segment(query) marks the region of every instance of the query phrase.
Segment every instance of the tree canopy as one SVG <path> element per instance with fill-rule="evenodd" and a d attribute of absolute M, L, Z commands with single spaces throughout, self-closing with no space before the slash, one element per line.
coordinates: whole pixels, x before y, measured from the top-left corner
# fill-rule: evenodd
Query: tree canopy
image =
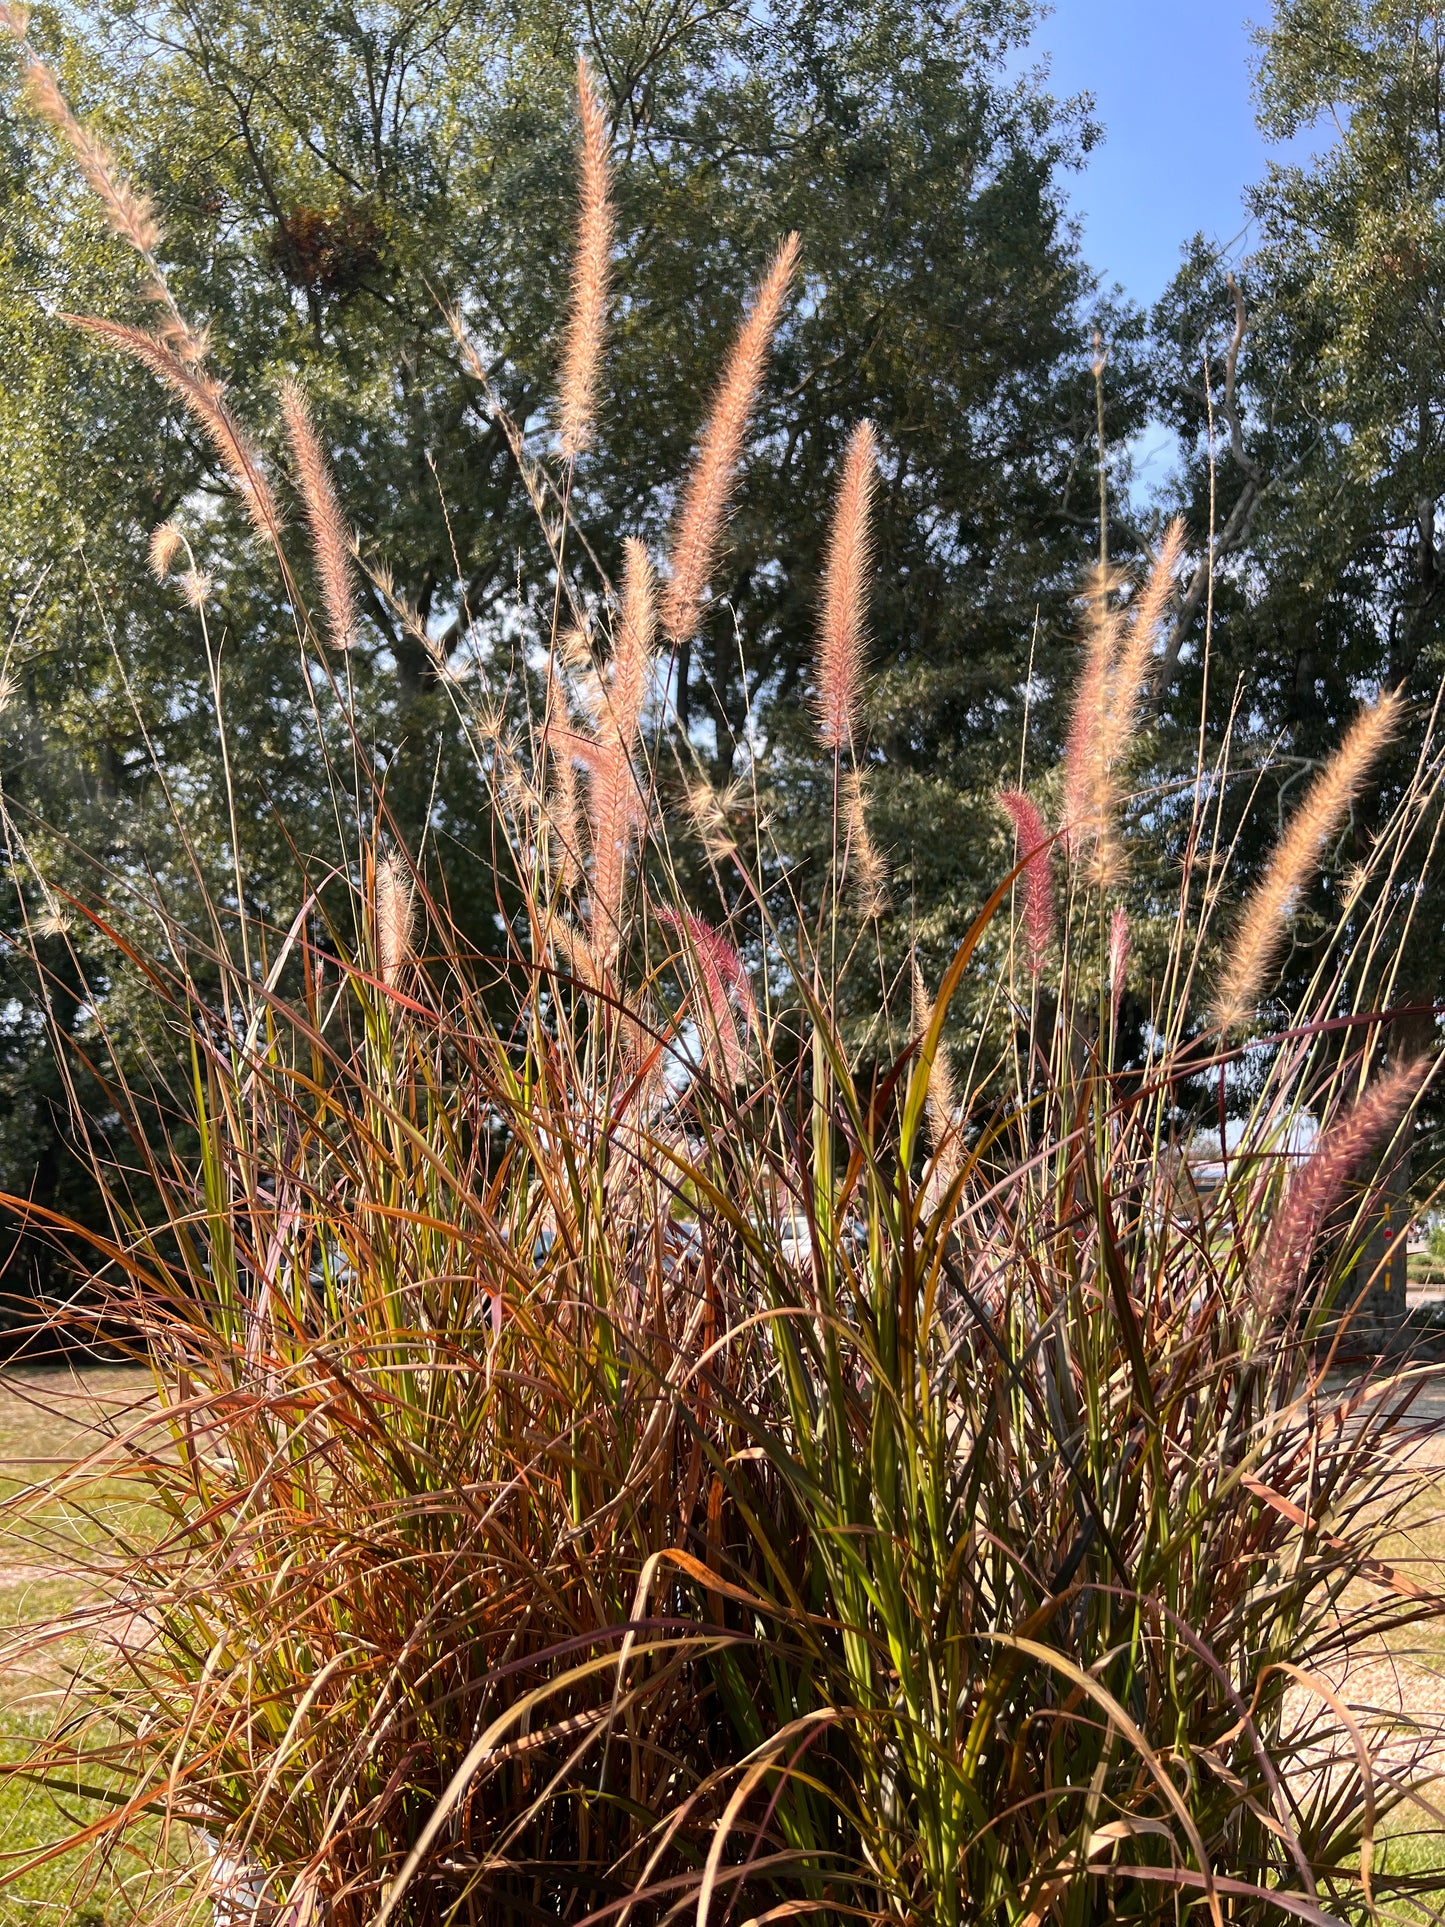
<path fill-rule="evenodd" d="M 1252 191 L 1253 241 L 1231 272 L 1198 240 L 1152 320 L 1156 407 L 1178 432 L 1183 456 L 1179 497 L 1195 533 L 1218 538 L 1209 662 L 1215 716 L 1286 750 L 1266 791 L 1237 798 L 1248 852 L 1268 839 L 1299 782 L 1337 740 L 1364 693 L 1398 687 L 1420 713 L 1435 702 L 1445 664 L 1445 578 L 1442 574 L 1440 510 L 1445 487 L 1445 363 L 1440 359 L 1445 159 L 1439 104 L 1445 73 L 1445 32 L 1430 10 L 1386 0 L 1280 0 L 1260 40 L 1257 92 L 1262 128 L 1275 139 L 1312 131 L 1315 157 L 1272 166 Z M 1380 980 L 1396 1003 L 1430 1005 L 1440 983 L 1442 906 L 1430 884 L 1400 955 L 1380 960 Z M 1410 779 L 1421 734 L 1404 728 L 1373 800 L 1358 810 L 1329 870 L 1344 873 Z M 1205 656 L 1198 615 L 1163 707 L 1177 740 L 1196 731 Z M 1296 972 L 1311 967 L 1310 917 L 1297 926 Z"/>

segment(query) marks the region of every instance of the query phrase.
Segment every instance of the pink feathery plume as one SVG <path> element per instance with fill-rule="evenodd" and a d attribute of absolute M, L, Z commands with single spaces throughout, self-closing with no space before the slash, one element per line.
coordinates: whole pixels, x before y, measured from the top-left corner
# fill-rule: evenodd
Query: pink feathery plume
<path fill-rule="evenodd" d="M 715 960 L 720 974 L 732 992 L 742 1013 L 748 1034 L 756 1035 L 760 1027 L 756 1002 L 745 964 L 737 949 L 718 933 L 712 930 L 711 936 L 715 946 Z"/>
<path fill-rule="evenodd" d="M 653 665 L 653 645 L 656 625 L 654 572 L 644 545 L 633 537 L 625 540 L 620 613 L 605 711 L 611 724 L 630 756 L 635 748 Z"/>
<path fill-rule="evenodd" d="M 933 1154 L 933 1167 L 924 1200 L 933 1209 L 958 1174 L 961 1163 L 958 1122 L 958 1105 L 945 1040 L 940 1036 L 929 1072 L 925 1098 L 925 1109 Z M 931 1028 L 937 1010 L 933 999 L 929 996 L 916 956 L 912 959 L 912 1027 L 915 1044 L 921 1044 Z"/>
<path fill-rule="evenodd" d="M 33 110 L 50 123 L 69 145 L 89 186 L 101 201 L 113 231 L 134 249 L 146 266 L 145 292 L 164 309 L 159 331 L 164 342 L 185 364 L 200 364 L 208 353 L 207 331 L 194 329 L 179 309 L 155 255 L 164 237 L 149 196 L 121 172 L 109 150 L 75 117 L 51 70 L 37 55 L 27 39 L 29 9 L 19 5 L 0 5 L 0 27 L 17 41 L 26 83 L 26 96 Z"/>
<path fill-rule="evenodd" d="M 860 422 L 850 438 L 829 539 L 824 571 L 817 645 L 817 685 L 815 703 L 820 741 L 827 749 L 851 749 L 861 680 L 865 624 L 866 580 L 871 559 L 870 506 L 877 464 L 877 440 L 871 422 Z"/>
<path fill-rule="evenodd" d="M 598 721 L 598 748 L 589 770 L 589 801 L 593 850 L 594 938 L 615 943 L 620 934 L 628 855 L 645 812 L 633 762 L 651 673 L 655 623 L 654 576 L 644 545 L 630 538 L 626 543 L 620 612 L 611 675 Z"/>
<path fill-rule="evenodd" d="M 729 1087 L 737 1083 L 745 1063 L 746 1036 L 757 1029 L 756 1005 L 743 961 L 733 945 L 706 920 L 688 911 L 681 915 L 663 907 L 656 912 L 658 922 L 684 937 L 695 978 L 695 989 L 701 993 L 704 1044 L 709 1060 Z M 743 1019 L 742 1033 L 728 993 L 736 995 Z"/>
<path fill-rule="evenodd" d="M 610 955 L 617 952 L 627 850 L 645 811 L 632 767 L 614 731 L 609 731 L 600 739 L 565 724 L 549 723 L 548 744 L 556 759 L 577 765 L 585 772 L 588 786 L 588 817 L 593 859 L 590 924 L 593 940 Z"/>
<path fill-rule="evenodd" d="M 690 640 L 698 627 L 703 594 L 717 558 L 735 471 L 741 458 L 745 433 L 761 382 L 768 352 L 799 255 L 799 236 L 795 233 L 786 236 L 772 261 L 736 339 L 681 498 L 671 548 L 671 576 L 664 599 L 663 625 L 669 639 L 679 647 Z"/>
<path fill-rule="evenodd" d="M 1157 666 L 1153 649 L 1175 587 L 1175 578 L 1184 545 L 1184 525 L 1177 516 L 1169 525 L 1144 587 L 1130 608 L 1128 626 L 1119 644 L 1105 714 L 1099 719 L 1099 759 L 1106 776 L 1125 755 L 1140 720 L 1140 706 L 1151 685 Z"/>
<path fill-rule="evenodd" d="M 1392 1130 L 1418 1092 L 1424 1077 L 1425 1060 L 1415 1057 L 1380 1077 L 1343 1116 L 1322 1133 L 1307 1161 L 1290 1180 L 1260 1248 L 1252 1294 L 1258 1312 L 1267 1319 L 1275 1315 L 1289 1296 L 1304 1283 L 1316 1240 L 1326 1219 L 1338 1204 L 1350 1179 L 1377 1143 Z"/>
<path fill-rule="evenodd" d="M 1064 833 L 1071 851 L 1082 847 L 1101 830 L 1106 804 L 1106 721 L 1120 625 L 1112 600 L 1113 578 L 1096 570 L 1089 589 L 1084 662 L 1074 697 L 1065 757 Z"/>
<path fill-rule="evenodd" d="M 1019 855 L 1027 858 L 1022 876 L 1023 894 L 1023 923 L 1027 958 L 1031 975 L 1039 974 L 1054 936 L 1055 914 L 1050 834 L 1038 807 L 1025 792 L 1010 789 L 999 792 L 999 800 L 1013 822 Z"/>
<path fill-rule="evenodd" d="M 405 865 L 394 855 L 389 855 L 377 866 L 374 887 L 374 910 L 379 967 L 382 980 L 388 987 L 396 986 L 412 953 L 415 924 L 415 895 L 412 880 Z"/>
<path fill-rule="evenodd" d="M 357 638 L 357 616 L 351 569 L 352 540 L 338 498 L 330 465 L 318 440 L 302 388 L 290 379 L 282 384 L 280 396 L 282 415 L 296 467 L 297 484 L 304 505 L 326 612 L 329 640 L 339 652 L 351 649 Z"/>
<path fill-rule="evenodd" d="M 1346 816 L 1371 767 L 1397 728 L 1403 710 L 1398 694 L 1387 692 L 1360 712 L 1332 757 L 1315 777 L 1272 854 L 1266 870 L 1247 903 L 1225 961 L 1214 1007 L 1214 1021 L 1225 1031 L 1240 1027 L 1252 1016 L 1284 938 L 1298 897 L 1315 873 L 1325 845 Z"/>
<path fill-rule="evenodd" d="M 213 444 L 238 491 L 257 532 L 274 545 L 280 546 L 282 520 L 258 456 L 228 408 L 223 384 L 198 372 L 160 339 L 130 325 L 93 317 L 65 314 L 63 320 L 140 361 L 181 399 Z"/>
<path fill-rule="evenodd" d="M 609 734 L 597 745 L 589 766 L 588 800 L 593 862 L 591 924 L 594 940 L 610 954 L 615 954 L 620 938 L 628 851 L 644 812 L 632 764 L 616 737 Z"/>
<path fill-rule="evenodd" d="M 579 217 L 572 278 L 571 308 L 563 353 L 559 400 L 559 428 L 562 453 L 570 462 L 590 443 L 605 327 L 613 227 L 606 118 L 586 63 L 579 59 L 577 77 L 581 129 Z"/>
<path fill-rule="evenodd" d="M 153 268 L 153 256 L 163 236 L 150 197 L 122 174 L 109 150 L 75 117 L 48 66 L 34 54 L 25 38 L 27 22 L 22 9 L 0 8 L 0 23 L 20 44 L 29 101 L 34 110 L 53 125 L 72 149 L 84 178 L 103 204 L 111 227 Z"/>
<path fill-rule="evenodd" d="M 1116 1023 L 1127 971 L 1130 948 L 1130 934 L 1127 914 L 1122 907 L 1116 907 L 1112 913 L 1109 942 L 1109 979 L 1112 1015 Z"/>

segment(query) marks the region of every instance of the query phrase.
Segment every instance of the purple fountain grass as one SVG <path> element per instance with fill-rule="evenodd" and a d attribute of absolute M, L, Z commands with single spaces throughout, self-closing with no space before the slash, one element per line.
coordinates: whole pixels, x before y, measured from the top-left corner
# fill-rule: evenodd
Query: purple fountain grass
<path fill-rule="evenodd" d="M 1425 1059 L 1413 1058 L 1391 1068 L 1373 1082 L 1356 1102 L 1323 1131 L 1302 1166 L 1289 1180 L 1259 1252 L 1252 1279 L 1252 1297 L 1262 1320 L 1272 1320 L 1297 1297 L 1309 1278 L 1311 1261 L 1322 1227 L 1343 1198 L 1347 1185 L 1421 1092 L 1428 1067 Z"/>
<path fill-rule="evenodd" d="M 1342 1408 L 1326 1375 L 1337 1200 L 1422 1088 L 1418 1062 L 1384 1073 L 1350 1106 L 1338 1022 L 1372 1006 L 1371 959 L 1399 939 L 1401 890 L 1358 891 L 1331 1000 L 1250 1056 L 1250 1106 L 1214 1190 L 1192 1182 L 1203 1017 L 1135 967 L 1146 1065 L 1100 1014 L 1129 973 L 1127 806 L 1117 794 L 1179 554 L 1171 534 L 1127 622 L 1098 576 L 1065 767 L 1060 842 L 1022 788 L 1003 794 L 1020 859 L 953 944 L 936 989 L 883 985 L 863 1049 L 849 1045 L 834 920 L 799 915 L 785 853 L 731 830 L 746 794 L 668 777 L 666 718 L 646 737 L 657 591 L 641 544 L 627 542 L 619 597 L 571 539 L 570 463 L 593 425 L 606 262 L 595 214 L 606 187 L 600 111 L 582 75 L 583 194 L 560 464 L 525 472 L 553 539 L 536 654 L 490 715 L 477 763 L 498 912 L 484 955 L 454 919 L 434 842 L 423 865 L 397 843 L 378 766 L 364 828 L 277 932 L 235 891 L 250 954 L 185 926 L 160 890 L 114 905 L 100 872 L 87 926 L 160 1004 L 153 1034 L 182 1041 L 164 1106 L 129 1082 L 104 1024 L 56 1036 L 59 1066 L 99 1078 L 137 1149 L 133 1167 L 96 1159 L 108 1225 L 71 1225 L 32 1199 L 5 1208 L 89 1257 L 88 1297 L 44 1316 L 130 1345 L 152 1393 L 123 1432 L 56 1481 L 69 1508 L 95 1476 L 126 1472 L 154 1520 L 81 1544 L 99 1604 L 13 1642 L 12 1668 L 105 1626 L 51 1730 L 0 1771 L 112 1803 L 74 1819 L 70 1848 L 139 1856 L 129 1907 L 160 1927 L 245 1891 L 270 1920 L 304 1908 L 329 1927 L 661 1927 L 682 1917 L 1062 1927 L 1106 1919 L 1362 1920 L 1413 1889 L 1371 1861 L 1374 1835 L 1426 1778 L 1394 1723 L 1295 1706 L 1358 1642 L 1440 1619 L 1439 1597 L 1380 1556 L 1420 1503 L 1389 1427 L 1409 1402 L 1408 1374 Z M 817 769 L 843 837 L 821 890 L 825 908 L 870 849 L 859 736 L 873 431 L 857 430 L 843 466 L 818 618 Z M 679 649 L 696 634 L 767 352 L 797 259 L 787 241 L 743 324 L 679 507 L 662 627 Z M 1220 996 L 1243 1011 L 1263 992 L 1284 915 L 1394 720 L 1389 701 L 1366 714 L 1313 788 L 1247 910 Z M 265 481 L 216 384 L 164 337 L 123 329 L 117 342 L 183 394 L 243 492 Z M 350 638 L 340 502 L 297 403 L 291 428 L 329 636 Z M 1260 1172 L 1303 1105 L 1329 1122 L 1277 1201 Z M 1439 803 L 1423 781 L 1364 861 L 1382 879 Z M 1206 944 L 1209 896 L 1185 869 L 1180 946 Z M 715 864 L 700 880 L 668 830 L 686 808 Z M 1028 959 L 1027 999 L 999 963 L 1008 943 Z M 153 554 L 169 573 L 181 540 L 159 531 Z M 37 1494 L 2 1501 L 39 1531 Z M 1290 1342 L 1259 1342 L 1287 1306 Z"/>
<path fill-rule="evenodd" d="M 1340 746 L 1315 777 L 1271 857 L 1263 878 L 1248 899 L 1226 956 L 1214 1002 L 1214 1021 L 1221 1030 L 1232 1031 L 1250 1019 L 1284 938 L 1289 917 L 1303 888 L 1317 869 L 1321 849 L 1339 825 L 1399 721 L 1399 700 L 1389 693 L 1361 711 Z"/>
<path fill-rule="evenodd" d="M 741 457 L 746 428 L 754 408 L 771 342 L 796 269 L 801 246 L 795 232 L 782 241 L 761 283 L 732 350 L 682 495 L 671 544 L 671 570 L 663 601 L 663 628 L 675 647 L 688 642 L 697 630 L 705 590 L 717 560 L 733 479 Z"/>
<path fill-rule="evenodd" d="M 412 955 L 416 913 L 414 887 L 406 865 L 394 854 L 390 854 L 376 865 L 374 897 L 374 919 L 379 975 L 389 989 L 397 986 Z"/>
<path fill-rule="evenodd" d="M 603 355 L 614 223 L 611 195 L 607 127 L 603 108 L 586 62 L 578 60 L 577 79 L 581 131 L 579 213 L 572 274 L 571 301 L 559 381 L 558 428 L 563 456 L 569 463 L 588 447 L 592 438 L 597 390 Z"/>
<path fill-rule="evenodd" d="M 1064 767 L 1064 828 L 1071 850 L 1095 844 L 1108 835 L 1108 748 L 1106 724 L 1119 636 L 1119 618 L 1112 601 L 1118 578 L 1096 570 L 1086 598 L 1087 619 L 1084 637 L 1084 660 L 1074 695 Z"/>
<path fill-rule="evenodd" d="M 168 343 L 138 328 L 97 317 L 68 315 L 63 317 L 73 326 L 140 362 L 181 400 L 211 442 L 233 482 L 257 534 L 279 551 L 284 524 L 258 454 L 228 406 L 224 383 L 198 372 L 195 364 L 180 357 Z"/>
<path fill-rule="evenodd" d="M 855 428 L 849 440 L 830 533 L 823 574 L 816 654 L 816 689 L 814 699 L 819 740 L 825 748 L 848 753 L 853 749 L 866 627 L 866 580 L 871 564 L 870 504 L 876 476 L 877 440 L 872 424 L 864 421 Z"/>
<path fill-rule="evenodd" d="M 304 395 L 297 384 L 288 381 L 281 386 L 281 411 L 296 468 L 297 484 L 304 506 L 321 587 L 330 644 L 339 651 L 350 650 L 357 638 L 357 616 L 351 565 L 352 538 L 344 520 L 328 462 L 317 439 Z"/>
<path fill-rule="evenodd" d="M 1008 789 L 999 792 L 999 800 L 1013 823 L 1019 857 L 1025 865 L 1022 877 L 1024 905 L 1023 926 L 1027 961 L 1031 975 L 1039 975 L 1055 937 L 1056 912 L 1052 868 L 1053 839 L 1035 802 L 1023 791 Z"/>
<path fill-rule="evenodd" d="M 653 911 L 657 921 L 683 938 L 685 959 L 694 984 L 692 1001 L 710 1070 L 729 1091 L 740 1081 L 746 1066 L 747 1041 L 758 1029 L 758 1012 L 746 968 L 738 951 L 723 934 L 697 914 L 661 906 Z"/>
<path fill-rule="evenodd" d="M 59 132 L 71 149 L 82 174 L 100 202 L 115 233 L 150 264 L 163 235 L 150 197 L 120 172 L 113 155 L 97 137 L 77 120 L 47 64 L 34 53 L 27 39 L 29 20 L 28 8 L 9 6 L 0 9 L 0 24 L 19 44 L 29 106 Z"/>

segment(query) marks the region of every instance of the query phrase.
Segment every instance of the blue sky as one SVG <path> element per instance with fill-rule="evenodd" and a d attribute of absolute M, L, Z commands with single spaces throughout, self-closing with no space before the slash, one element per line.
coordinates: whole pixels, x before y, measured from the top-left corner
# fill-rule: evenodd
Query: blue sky
<path fill-rule="evenodd" d="M 1108 284 L 1118 280 L 1133 299 L 1148 304 L 1158 297 L 1178 263 L 1181 245 L 1198 229 L 1222 245 L 1234 240 L 1246 223 L 1241 190 L 1261 176 L 1269 156 L 1284 157 L 1265 143 L 1254 124 L 1251 22 L 1268 23 L 1270 0 L 1055 0 L 1054 13 L 1036 30 L 1031 56 L 1050 55 L 1050 90 L 1062 96 L 1091 92 L 1106 138 L 1071 184 L 1073 206 L 1082 223 L 1085 256 Z"/>

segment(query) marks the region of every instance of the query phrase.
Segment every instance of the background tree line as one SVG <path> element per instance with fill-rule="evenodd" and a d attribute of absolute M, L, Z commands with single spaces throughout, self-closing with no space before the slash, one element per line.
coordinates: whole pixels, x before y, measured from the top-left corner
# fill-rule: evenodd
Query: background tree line
<path fill-rule="evenodd" d="M 757 779 L 804 900 L 823 787 L 803 743 L 816 577 L 832 483 L 852 424 L 873 418 L 883 447 L 872 621 L 868 817 L 892 877 L 873 952 L 887 981 L 916 944 L 934 975 L 1011 847 L 991 797 L 1014 774 L 1026 711 L 1033 768 L 1047 765 L 1075 664 L 1079 585 L 1097 552 L 1101 460 L 1116 559 L 1138 557 L 1178 507 L 1192 546 L 1141 778 L 1192 766 L 1205 661 L 1202 561 L 1213 547 L 1212 718 L 1287 746 L 1302 772 L 1335 740 L 1363 690 L 1387 681 L 1428 702 L 1439 680 L 1442 595 L 1436 524 L 1442 474 L 1440 25 L 1425 6 L 1281 0 L 1261 51 L 1264 125 L 1281 133 L 1335 115 L 1339 131 L 1316 168 L 1274 169 L 1255 191 L 1256 240 L 1246 259 L 1222 263 L 1198 240 L 1152 316 L 1103 292 L 1066 217 L 1066 182 L 1098 136 L 1087 107 L 1014 75 L 1037 12 L 1032 0 L 732 3 L 416 0 L 368 5 L 190 0 L 107 4 L 37 10 L 31 30 L 75 102 L 152 193 L 166 228 L 166 262 L 188 313 L 206 319 L 243 416 L 279 457 L 276 392 L 298 377 L 318 415 L 364 555 L 392 573 L 395 600 L 371 592 L 350 670 L 358 726 L 412 846 L 473 855 L 448 870 L 482 939 L 497 912 L 472 773 L 453 721 L 456 701 L 494 701 L 526 671 L 549 564 L 514 446 L 457 349 L 445 311 L 458 309 L 501 403 L 534 449 L 546 448 L 574 203 L 572 61 L 587 50 L 615 128 L 621 229 L 602 433 L 577 474 L 573 505 L 601 567 L 614 569 L 624 534 L 660 539 L 739 306 L 781 232 L 803 232 L 805 277 L 779 341 L 708 625 L 675 668 L 665 721 L 717 791 Z M 45 999 L 81 1044 L 101 1020 L 164 1070 L 166 1051 L 124 982 L 75 972 L 87 942 L 64 896 L 94 893 L 88 858 L 181 906 L 241 885 L 254 912 L 290 915 L 296 859 L 335 852 L 337 799 L 318 791 L 311 734 L 317 701 L 270 565 L 256 554 L 212 453 L 162 391 L 63 324 L 66 311 L 143 319 L 145 301 L 67 156 L 9 83 L 0 94 L 0 516 L 0 785 L 25 847 L 12 850 L 0 901 L 0 1187 L 72 1209 L 95 1209 L 67 1152 L 63 1076 L 44 1039 Z M 210 576 L 242 847 L 232 852 L 206 658 L 192 613 L 146 569 L 149 533 L 174 515 Z M 1178 434 L 1178 479 L 1143 503 L 1129 484 L 1132 439 L 1152 419 Z M 1440 904 L 1421 901 L 1402 997 L 1428 1003 L 1439 980 Z M 1157 822 L 1139 920 L 1167 913 L 1171 827 Z M 1242 792 L 1230 808 L 1268 836 L 1279 798 Z M 1095 334 L 1105 342 L 1103 450 L 1095 411 Z M 23 1251 L 10 1285 L 54 1284 Z"/>

